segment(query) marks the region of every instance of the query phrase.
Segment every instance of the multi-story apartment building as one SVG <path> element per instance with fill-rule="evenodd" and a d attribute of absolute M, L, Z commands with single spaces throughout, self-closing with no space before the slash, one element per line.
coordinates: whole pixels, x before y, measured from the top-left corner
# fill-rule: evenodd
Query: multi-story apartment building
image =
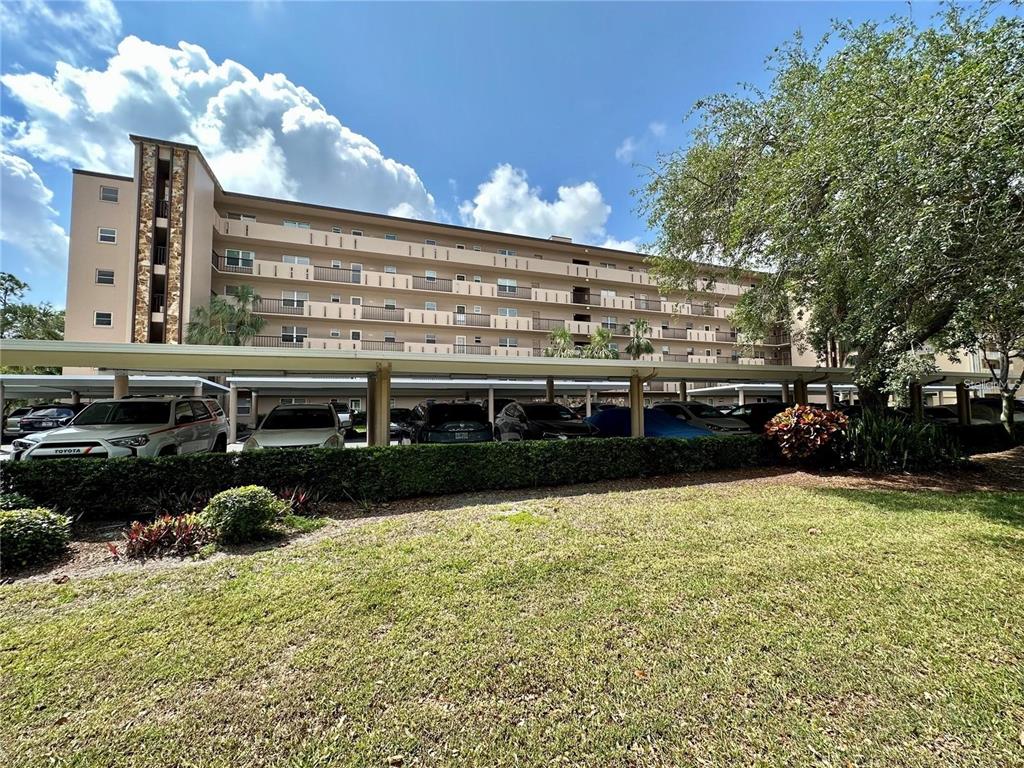
<path fill-rule="evenodd" d="M 651 325 L 652 359 L 706 363 L 788 364 L 791 360 L 790 337 L 784 332 L 751 350 L 742 348 L 730 317 L 736 300 L 748 286 L 724 282 L 693 296 L 663 296 L 639 254 L 574 243 L 560 236 L 544 239 L 267 198 L 223 190 L 197 147 L 135 136 L 136 168 L 133 178 L 78 171 L 74 174 L 66 333 L 69 339 L 184 344 L 191 313 L 213 295 L 231 295 L 245 284 L 260 296 L 255 308 L 267 320 L 254 345 L 514 356 L 541 355 L 553 328 L 566 328 L 582 346 L 597 327 L 610 329 L 618 349 L 626 347 L 631 319 L 644 317 Z"/>

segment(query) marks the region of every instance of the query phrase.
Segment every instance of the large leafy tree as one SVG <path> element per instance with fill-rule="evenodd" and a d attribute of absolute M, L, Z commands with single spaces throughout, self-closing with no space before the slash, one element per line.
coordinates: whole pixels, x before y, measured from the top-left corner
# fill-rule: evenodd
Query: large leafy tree
<path fill-rule="evenodd" d="M 221 345 L 239 346 L 247 344 L 261 331 L 265 324 L 265 319 L 254 311 L 260 298 L 252 287 L 242 285 L 230 297 L 212 296 L 209 305 L 198 307 L 193 311 L 192 318 L 186 329 L 186 342 L 192 344 Z"/>
<path fill-rule="evenodd" d="M 0 272 L 0 338 L 13 339 L 60 340 L 64 338 L 64 330 L 65 320 L 64 311 L 56 309 L 48 302 L 37 304 L 22 301 L 30 286 L 10 273 Z M 61 369 L 50 367 L 39 367 L 31 369 L 12 367 L 3 367 L 3 373 L 59 373 Z"/>
<path fill-rule="evenodd" d="M 837 23 L 830 38 L 809 49 L 798 36 L 768 60 L 774 77 L 768 87 L 708 98 L 696 104 L 697 125 L 690 148 L 662 158 L 641 194 L 641 207 L 657 232 L 655 274 L 667 290 L 693 290 L 700 275 L 763 269 L 765 279 L 741 297 L 735 319 L 748 337 L 764 337 L 777 322 L 803 321 L 802 340 L 824 361 L 852 364 L 863 403 L 878 408 L 902 377 L 928 367 L 959 307 L 979 296 L 985 275 L 998 273 L 1006 260 L 1024 259 L 1024 19 L 992 16 L 990 5 L 974 12 L 948 7 L 932 26 L 918 27 L 905 17 L 856 27 Z"/>

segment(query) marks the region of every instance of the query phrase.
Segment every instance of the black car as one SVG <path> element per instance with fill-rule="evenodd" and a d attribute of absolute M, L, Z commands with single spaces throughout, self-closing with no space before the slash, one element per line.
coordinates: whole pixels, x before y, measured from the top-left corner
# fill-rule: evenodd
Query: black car
<path fill-rule="evenodd" d="M 412 412 L 412 421 L 415 425 L 413 440 L 418 443 L 455 443 L 488 442 L 493 441 L 493 429 L 487 418 L 486 412 L 480 404 L 466 402 L 457 402 L 451 403 L 434 402 L 417 406 Z"/>
<path fill-rule="evenodd" d="M 746 423 L 754 433 L 763 432 L 765 425 L 775 416 L 790 407 L 788 403 L 778 402 L 764 402 L 760 403 L 750 403 L 736 406 L 726 414 L 731 418 L 736 418 Z"/>
<path fill-rule="evenodd" d="M 48 406 L 34 407 L 29 414 L 20 418 L 20 434 L 26 434 L 44 431 L 66 426 L 86 405 L 53 404 Z"/>
<path fill-rule="evenodd" d="M 546 439 L 565 439 L 597 436 L 597 428 L 583 420 L 571 410 L 559 404 L 542 402 L 530 403 L 521 403 L 514 402 L 507 405 L 495 418 L 495 436 L 499 441 Z"/>
<path fill-rule="evenodd" d="M 601 411 L 612 409 L 618 407 L 610 403 L 600 403 L 594 402 L 591 406 L 591 413 L 595 414 Z M 584 403 L 573 408 L 574 413 L 582 418 L 586 416 L 586 404 Z"/>

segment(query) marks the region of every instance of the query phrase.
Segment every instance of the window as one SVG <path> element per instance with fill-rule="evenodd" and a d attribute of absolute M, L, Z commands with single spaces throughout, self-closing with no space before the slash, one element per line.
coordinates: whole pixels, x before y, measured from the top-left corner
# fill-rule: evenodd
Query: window
<path fill-rule="evenodd" d="M 386 233 L 383 239 L 396 241 L 398 238 L 396 234 L 392 233 Z"/>
<path fill-rule="evenodd" d="M 113 270 L 97 269 L 95 275 L 95 281 L 97 284 L 108 285 L 114 285 L 114 276 L 115 274 Z"/>
<path fill-rule="evenodd" d="M 602 299 L 614 299 L 616 296 L 615 290 L 601 289 L 600 291 L 600 295 Z"/>
<path fill-rule="evenodd" d="M 385 332 L 384 335 L 384 341 L 387 342 L 392 342 L 392 343 L 396 341 L 396 336 L 394 332 Z"/>
<path fill-rule="evenodd" d="M 481 247 L 478 245 L 473 245 L 472 248 L 473 251 L 481 251 Z"/>
<path fill-rule="evenodd" d="M 237 404 L 236 412 L 238 416 L 249 416 L 251 413 L 251 398 L 243 398 L 239 397 Z"/>
<path fill-rule="evenodd" d="M 341 304 L 342 298 L 340 294 L 332 294 L 331 293 L 330 298 L 331 303 L 337 303 Z"/>
<path fill-rule="evenodd" d="M 397 303 L 396 299 L 392 298 L 386 298 L 384 302 L 385 308 L 390 309 L 397 309 Z"/>
<path fill-rule="evenodd" d="M 515 256 L 517 251 L 513 249 L 503 248 L 498 248 L 497 251 L 498 255 L 509 256 Z"/>
<path fill-rule="evenodd" d="M 397 268 L 393 265 L 386 265 L 384 268 L 384 273 L 389 274 L 397 274 Z"/>
<path fill-rule="evenodd" d="M 353 229 L 350 233 L 354 236 L 363 236 L 363 230 L 359 229 Z"/>
<path fill-rule="evenodd" d="M 300 343 L 304 342 L 308 334 L 308 330 L 306 327 L 292 326 L 282 326 L 281 337 L 281 342 L 292 343 Z"/>
<path fill-rule="evenodd" d="M 349 407 L 350 411 L 354 412 L 362 410 L 362 403 L 361 399 L 357 398 L 349 399 Z"/>
<path fill-rule="evenodd" d="M 246 251 L 235 249 L 225 249 L 225 262 L 226 266 L 231 267 L 252 268 L 255 255 L 253 251 Z"/>
<path fill-rule="evenodd" d="M 455 248 L 461 250 L 463 250 L 467 247 L 463 244 L 456 244 Z"/>
<path fill-rule="evenodd" d="M 432 344 L 436 344 L 436 334 L 432 333 L 425 333 L 425 343 Z"/>
<path fill-rule="evenodd" d="M 309 265 L 311 262 L 309 257 L 303 256 L 283 255 L 281 260 L 285 263 L 300 265 Z"/>
<path fill-rule="evenodd" d="M 101 201 L 113 203 L 118 203 L 119 199 L 119 191 L 117 187 L 104 186 L 100 186 L 100 197 Z"/>
<path fill-rule="evenodd" d="M 518 317 L 518 308 L 502 307 L 498 307 L 498 315 L 504 317 Z"/>
<path fill-rule="evenodd" d="M 437 303 L 434 301 L 426 301 L 424 307 L 425 310 L 432 311 L 437 311 Z"/>
<path fill-rule="evenodd" d="M 473 310 L 474 314 L 481 314 L 482 312 L 482 307 L 479 305 L 474 305 Z"/>
<path fill-rule="evenodd" d="M 436 246 L 437 244 L 436 240 L 430 239 L 425 239 L 424 242 L 427 245 Z"/>
<path fill-rule="evenodd" d="M 455 313 L 458 314 L 465 314 L 466 312 L 466 306 L 464 305 L 456 305 Z"/>
<path fill-rule="evenodd" d="M 112 312 L 104 312 L 98 311 L 94 313 L 94 325 L 101 327 L 108 327 L 112 326 Z"/>
<path fill-rule="evenodd" d="M 283 222 L 283 226 L 289 228 L 306 229 L 310 229 L 310 224 L 306 222 L 285 219 Z"/>
<path fill-rule="evenodd" d="M 350 304 L 354 306 L 361 306 L 362 302 L 361 297 L 355 296 L 351 296 L 350 299 Z"/>
<path fill-rule="evenodd" d="M 236 285 L 225 285 L 224 294 L 228 296 L 233 296 L 238 295 L 240 286 Z"/>
<path fill-rule="evenodd" d="M 516 280 L 507 278 L 499 278 L 497 281 L 497 290 L 498 294 L 506 293 L 507 294 L 516 294 L 518 286 Z"/>
<path fill-rule="evenodd" d="M 117 241 L 117 230 L 113 228 L 108 228 L 100 227 L 98 230 L 98 242 L 102 243 L 115 244 Z"/>
<path fill-rule="evenodd" d="M 466 275 L 464 274 L 456 274 L 455 276 L 455 280 L 458 281 L 465 281 L 466 279 Z"/>
<path fill-rule="evenodd" d="M 425 270 L 425 279 L 429 281 L 433 281 L 437 279 L 437 275 L 436 271 L 432 270 Z"/>
<path fill-rule="evenodd" d="M 474 344 L 481 344 L 482 342 L 482 337 L 480 336 L 475 336 L 474 339 Z"/>
<path fill-rule="evenodd" d="M 361 331 L 357 330 L 350 330 L 350 339 L 354 341 L 361 341 Z"/>
<path fill-rule="evenodd" d="M 509 348 L 516 347 L 518 346 L 518 342 L 516 337 L 499 337 L 499 346 Z"/>
<path fill-rule="evenodd" d="M 611 269 L 615 269 L 617 268 L 615 263 L 605 262 L 601 262 L 600 265 L 603 268 Z"/>
<path fill-rule="evenodd" d="M 360 263 L 352 263 L 350 266 L 351 273 L 351 278 L 352 282 L 357 283 L 361 283 L 361 273 L 364 266 Z"/>
<path fill-rule="evenodd" d="M 282 306 L 287 307 L 300 308 L 304 307 L 305 303 L 309 300 L 310 296 L 308 292 L 292 291 L 281 291 Z"/>
<path fill-rule="evenodd" d="M 302 397 L 283 397 L 279 399 L 281 405 L 287 405 L 306 404 L 307 402 L 306 398 Z"/>
<path fill-rule="evenodd" d="M 227 217 L 229 220 L 248 221 L 254 221 L 256 220 L 254 215 L 244 213 L 236 212 L 228 212 Z"/>
<path fill-rule="evenodd" d="M 343 264 L 341 260 L 336 259 L 332 259 L 331 262 L 331 267 L 337 269 L 338 269 L 342 268 Z"/>
<path fill-rule="evenodd" d="M 332 328 L 329 332 L 330 338 L 340 338 L 341 334 L 340 329 Z"/>
<path fill-rule="evenodd" d="M 480 283 L 482 282 L 482 278 L 478 275 L 474 275 L 472 281 L 475 283 Z"/>
<path fill-rule="evenodd" d="M 330 230 L 335 234 L 341 234 L 342 232 L 342 228 L 340 227 L 335 226 Z"/>

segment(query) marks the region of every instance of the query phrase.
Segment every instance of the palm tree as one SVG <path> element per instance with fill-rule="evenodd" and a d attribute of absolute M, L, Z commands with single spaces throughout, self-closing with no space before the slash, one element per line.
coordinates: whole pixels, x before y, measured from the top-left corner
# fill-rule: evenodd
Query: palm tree
<path fill-rule="evenodd" d="M 631 355 L 632 359 L 638 359 L 645 354 L 650 354 L 654 352 L 654 347 L 649 337 L 652 328 L 646 319 L 640 318 L 632 320 L 630 325 L 631 331 L 631 337 L 629 342 L 626 347 L 626 352 Z"/>
<path fill-rule="evenodd" d="M 616 359 L 618 355 L 617 351 L 612 348 L 612 333 L 609 329 L 599 326 L 594 330 L 589 343 L 582 351 L 582 356 L 591 359 Z"/>
<path fill-rule="evenodd" d="M 548 344 L 544 349 L 543 354 L 547 357 L 579 357 L 580 353 L 576 346 L 571 333 L 564 327 L 556 327 L 550 331 L 548 339 Z"/>
<path fill-rule="evenodd" d="M 194 344 L 239 346 L 247 344 L 261 331 L 265 324 L 265 318 L 255 313 L 255 307 L 260 298 L 252 287 L 243 285 L 230 297 L 212 296 L 209 305 L 196 308 L 193 312 L 191 322 L 187 324 L 186 339 L 187 343 Z"/>

